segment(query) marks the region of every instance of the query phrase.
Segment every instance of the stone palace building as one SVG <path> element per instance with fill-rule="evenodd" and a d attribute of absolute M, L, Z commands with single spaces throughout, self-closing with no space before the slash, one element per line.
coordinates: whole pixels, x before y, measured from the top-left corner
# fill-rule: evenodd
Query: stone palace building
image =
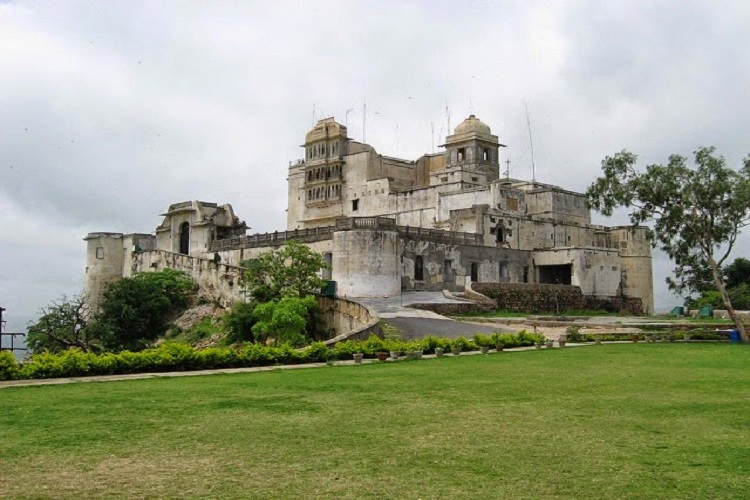
<path fill-rule="evenodd" d="M 87 261 L 85 287 L 94 307 L 106 284 L 135 272 L 170 267 L 188 270 L 200 284 L 228 300 L 239 294 L 239 264 L 294 238 L 323 254 L 332 267 L 323 277 L 335 280 L 337 297 L 395 296 L 403 290 L 463 290 L 467 283 L 513 283 L 576 285 L 586 297 L 639 299 L 644 313 L 653 314 L 653 285 L 651 251 L 646 228 L 627 226 L 609 227 L 592 224 L 584 195 L 545 183 L 507 178 L 500 175 L 500 141 L 487 125 L 471 114 L 447 137 L 442 152 L 408 160 L 381 155 L 370 145 L 349 139 L 346 127 L 331 118 L 322 119 L 304 137 L 304 158 L 289 164 L 287 230 L 248 236 L 246 227 L 230 206 L 191 200 L 171 205 L 153 234 L 90 233 L 87 237 Z"/>

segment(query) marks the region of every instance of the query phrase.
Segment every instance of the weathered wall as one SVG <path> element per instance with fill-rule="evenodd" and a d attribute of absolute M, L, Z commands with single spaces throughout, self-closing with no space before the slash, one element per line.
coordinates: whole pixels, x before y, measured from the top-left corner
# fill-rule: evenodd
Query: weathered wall
<path fill-rule="evenodd" d="M 396 295 L 400 292 L 399 256 L 398 237 L 396 231 L 351 230 L 335 232 L 333 240 L 333 262 L 332 279 L 337 282 L 337 295 L 345 297 L 349 296 L 360 297 L 380 297 Z"/>
<path fill-rule="evenodd" d="M 110 284 L 122 278 L 124 253 L 123 244 L 123 233 L 116 233 L 98 232 L 88 234 L 84 239 L 87 245 L 84 284 L 84 292 L 90 312 L 97 312 L 103 293 Z"/>
<path fill-rule="evenodd" d="M 317 298 L 321 313 L 321 318 L 324 330 L 328 331 L 331 338 L 325 342 L 330 347 L 341 341 L 357 339 L 364 340 L 373 335 L 381 335 L 378 325 L 379 317 L 376 312 L 359 303 L 341 298 L 321 297 Z"/>
<path fill-rule="evenodd" d="M 478 282 L 522 282 L 524 274 L 524 267 L 529 266 L 529 252 L 471 245 L 463 245 L 426 241 L 417 237 L 404 237 L 400 243 L 400 253 L 403 257 L 401 265 L 401 277 L 402 287 L 406 290 L 428 290 L 437 291 L 445 289 L 455 291 L 462 290 L 471 277 L 471 265 L 476 264 Z M 416 280 L 415 270 L 417 257 L 421 257 L 423 265 L 423 280 Z"/>
<path fill-rule="evenodd" d="M 611 244 L 620 249 L 622 272 L 622 291 L 625 296 L 640 298 L 643 303 L 644 313 L 649 314 L 654 314 L 653 276 L 651 246 L 646 228 L 628 226 L 611 228 L 610 234 Z"/>
<path fill-rule="evenodd" d="M 169 268 L 186 272 L 200 287 L 201 293 L 227 307 L 236 301 L 243 299 L 242 288 L 240 282 L 242 274 L 242 268 L 221 263 L 217 264 L 212 260 L 159 250 L 152 250 L 135 254 L 132 272 L 154 272 Z"/>
<path fill-rule="evenodd" d="M 552 250 L 533 252 L 533 260 L 535 268 L 535 281 L 539 283 L 539 266 L 572 264 L 571 285 L 580 287 L 583 294 L 599 296 L 615 296 L 620 295 L 620 282 L 621 276 L 619 252 L 615 250 L 572 248 L 560 248 Z"/>

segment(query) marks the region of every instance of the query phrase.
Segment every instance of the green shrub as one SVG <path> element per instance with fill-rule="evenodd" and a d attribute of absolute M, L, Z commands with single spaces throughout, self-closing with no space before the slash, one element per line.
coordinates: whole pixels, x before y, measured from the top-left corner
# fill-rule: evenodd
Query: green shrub
<path fill-rule="evenodd" d="M 476 345 L 480 347 L 488 347 L 493 344 L 493 340 L 490 335 L 480 334 L 476 334 L 473 336 L 473 340 Z"/>
<path fill-rule="evenodd" d="M 0 351 L 0 380 L 11 380 L 17 377 L 19 372 L 19 367 L 13 355 L 10 351 Z"/>
<path fill-rule="evenodd" d="M 230 344 L 256 340 L 251 329 L 256 324 L 256 320 L 253 314 L 254 310 L 254 305 L 250 303 L 237 302 L 232 307 L 223 317 L 224 328 L 227 333 L 225 341 Z"/>
<path fill-rule="evenodd" d="M 434 353 L 436 348 L 441 348 L 445 351 L 450 351 L 452 343 L 450 339 L 437 337 L 433 336 L 429 336 L 422 339 L 421 342 L 424 351 L 428 353 Z"/>

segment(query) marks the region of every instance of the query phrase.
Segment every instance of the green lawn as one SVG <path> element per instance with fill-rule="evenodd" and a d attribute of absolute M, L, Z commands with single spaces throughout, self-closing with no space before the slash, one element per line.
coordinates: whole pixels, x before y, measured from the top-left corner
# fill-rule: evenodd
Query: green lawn
<path fill-rule="evenodd" d="M 727 344 L 645 344 L 641 343 L 453 357 L 431 360 L 229 375 L 0 389 L 0 497 L 67 498 L 199 497 L 222 498 L 423 498 L 750 498 L 750 346 Z"/>

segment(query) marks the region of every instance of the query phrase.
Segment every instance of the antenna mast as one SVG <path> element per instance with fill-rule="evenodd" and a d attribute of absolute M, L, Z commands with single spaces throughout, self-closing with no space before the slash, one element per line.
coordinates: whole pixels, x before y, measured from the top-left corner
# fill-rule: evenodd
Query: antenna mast
<path fill-rule="evenodd" d="M 363 143 L 366 143 L 366 98 L 364 98 L 363 101 Z"/>
<path fill-rule="evenodd" d="M 535 173 L 535 166 L 534 153 L 532 136 L 531 131 L 530 121 L 527 103 L 524 102 L 526 113 L 528 131 L 529 135 L 531 155 L 532 165 L 532 179 L 535 183 L 536 180 Z"/>

